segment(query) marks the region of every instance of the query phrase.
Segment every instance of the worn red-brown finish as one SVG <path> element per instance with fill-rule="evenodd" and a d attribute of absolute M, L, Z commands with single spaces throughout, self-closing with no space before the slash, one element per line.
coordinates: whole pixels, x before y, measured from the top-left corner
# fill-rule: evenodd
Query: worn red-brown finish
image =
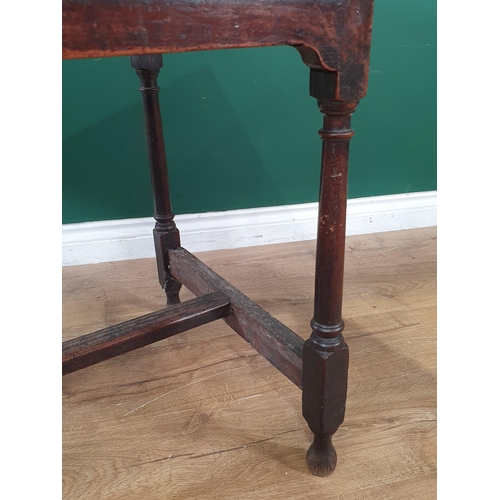
<path fill-rule="evenodd" d="M 327 476 L 334 470 L 337 459 L 331 438 L 344 419 L 349 354 L 343 335 L 342 304 L 349 141 L 353 134 L 350 125 L 351 116 L 367 89 L 373 8 L 373 0 L 63 0 L 63 58 L 107 57 L 129 55 L 141 82 L 156 223 L 153 231 L 160 283 L 167 294 L 167 304 L 173 304 L 144 329 L 144 319 L 134 320 L 65 344 L 67 368 L 73 362 L 78 369 L 149 343 L 195 326 L 180 302 L 178 293 L 182 283 L 200 297 L 197 302 L 198 318 L 213 314 L 224 316 L 226 322 L 261 354 L 303 391 L 303 415 L 314 434 L 314 440 L 305 458 L 309 469 L 314 475 Z M 158 95 L 157 77 L 162 63 L 161 53 L 217 49 L 272 46 L 289 45 L 298 50 L 305 64 L 310 67 L 310 95 L 317 100 L 325 121 L 320 133 L 323 142 L 320 189 L 314 308 L 311 337 L 305 342 L 180 246 L 180 239 L 170 201 L 168 176 Z M 219 305 L 209 314 L 200 306 L 215 298 L 214 293 L 218 293 Z M 160 333 L 154 321 L 171 325 Z M 122 352 L 115 344 L 120 339 Z M 231 305 L 224 304 L 225 296 Z"/>
<path fill-rule="evenodd" d="M 354 133 L 350 126 L 351 116 L 358 102 L 341 102 L 330 99 L 321 99 L 324 76 L 312 73 L 311 78 L 311 88 L 317 92 L 319 107 L 324 116 L 323 128 L 318 132 L 323 140 L 318 223 L 315 281 L 314 315 L 311 322 L 312 336 L 304 343 L 303 409 L 303 415 L 315 436 L 306 458 L 310 471 L 317 475 L 326 476 L 333 472 L 336 465 L 336 454 L 331 444 L 331 438 L 344 419 L 347 390 L 347 377 L 349 356 L 348 349 L 343 337 L 342 303 L 346 221 L 348 158 L 349 142 Z M 319 83 L 314 79 L 323 79 Z"/>
<path fill-rule="evenodd" d="M 346 100 L 362 98 L 366 91 L 368 76 L 368 63 L 371 35 L 373 0 L 149 0 L 63 0 L 63 58 L 103 57 L 232 48 L 289 45 L 298 49 L 305 63 L 312 68 L 335 71 L 339 79 L 336 98 Z"/>
<path fill-rule="evenodd" d="M 150 344 L 227 316 L 229 312 L 230 299 L 221 292 L 215 292 L 168 308 L 148 314 L 114 326 L 64 342 L 62 348 L 62 363 L 63 375 L 82 369 Z"/>
<path fill-rule="evenodd" d="M 183 248 L 169 251 L 172 274 L 197 296 L 208 292 L 219 291 L 228 296 L 231 302 L 230 314 L 224 318 L 224 321 L 275 367 L 300 388 L 302 387 L 302 351 L 304 340 L 260 307 L 189 252 Z"/>
<path fill-rule="evenodd" d="M 155 227 L 153 233 L 159 280 L 162 287 L 166 294 L 168 305 L 180 303 L 179 294 L 182 284 L 173 278 L 169 270 L 168 255 L 168 249 L 180 247 L 180 235 L 175 223 L 170 197 L 168 173 L 159 98 L 160 88 L 156 82 L 163 63 L 161 54 L 131 56 L 131 64 L 139 77 L 141 85 L 139 89 L 142 95 L 146 135 L 154 208 Z"/>

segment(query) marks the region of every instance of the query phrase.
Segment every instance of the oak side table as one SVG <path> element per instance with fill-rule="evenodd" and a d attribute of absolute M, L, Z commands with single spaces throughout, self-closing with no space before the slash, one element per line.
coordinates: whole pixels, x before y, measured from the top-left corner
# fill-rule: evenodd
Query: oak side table
<path fill-rule="evenodd" d="M 159 280 L 166 294 L 167 306 L 162 310 L 62 343 L 62 367 L 64 375 L 221 318 L 258 352 L 302 390 L 302 413 L 315 437 L 306 455 L 307 467 L 317 476 L 328 476 L 335 468 L 337 456 L 330 439 L 344 420 L 347 387 L 348 349 L 342 334 L 344 327 L 341 315 L 343 283 L 349 142 L 354 133 L 350 126 L 351 116 L 367 89 L 373 8 L 373 0 L 63 0 L 62 19 L 63 59 L 128 56 L 141 84 L 156 223 L 153 231 Z M 304 63 L 310 68 L 310 95 L 315 98 L 324 117 L 323 128 L 319 131 L 322 141 L 322 152 L 312 333 L 306 341 L 275 319 L 181 246 L 171 207 L 167 167 L 159 103 L 157 79 L 162 63 L 162 53 L 231 48 L 272 46 L 289 45 L 298 50 Z M 179 293 L 182 284 L 194 293 L 196 298 L 180 304 Z"/>

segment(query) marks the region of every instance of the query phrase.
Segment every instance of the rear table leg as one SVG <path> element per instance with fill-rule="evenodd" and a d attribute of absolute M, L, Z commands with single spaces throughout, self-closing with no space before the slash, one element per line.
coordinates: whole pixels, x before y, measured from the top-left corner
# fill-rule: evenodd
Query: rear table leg
<path fill-rule="evenodd" d="M 141 82 L 140 90 L 142 94 L 151 179 L 154 203 L 154 216 L 156 223 L 153 232 L 159 279 L 161 285 L 167 296 L 167 304 L 176 304 L 180 303 L 179 292 L 182 285 L 172 276 L 169 269 L 168 250 L 180 247 L 180 236 L 175 224 L 170 199 L 168 174 L 158 94 L 160 89 L 157 84 L 157 78 L 162 64 L 162 54 L 131 56 L 131 65 L 136 70 Z"/>

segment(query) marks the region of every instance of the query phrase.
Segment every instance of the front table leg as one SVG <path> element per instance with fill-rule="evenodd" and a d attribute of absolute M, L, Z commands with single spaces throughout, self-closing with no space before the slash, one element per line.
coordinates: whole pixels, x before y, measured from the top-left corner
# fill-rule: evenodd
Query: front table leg
<path fill-rule="evenodd" d="M 349 353 L 342 334 L 344 324 L 341 316 L 343 287 L 348 159 L 349 141 L 354 133 L 350 128 L 351 114 L 356 110 L 357 102 L 344 102 L 331 99 L 318 99 L 319 108 L 324 115 L 324 127 L 318 132 L 323 140 L 320 190 L 315 285 L 314 316 L 311 322 L 312 332 L 310 338 L 304 343 L 303 356 L 303 415 L 314 435 L 314 440 L 307 453 L 306 459 L 309 470 L 315 475 L 326 476 L 333 472 L 337 461 L 336 452 L 332 445 L 331 438 L 343 421 L 345 410 Z"/>

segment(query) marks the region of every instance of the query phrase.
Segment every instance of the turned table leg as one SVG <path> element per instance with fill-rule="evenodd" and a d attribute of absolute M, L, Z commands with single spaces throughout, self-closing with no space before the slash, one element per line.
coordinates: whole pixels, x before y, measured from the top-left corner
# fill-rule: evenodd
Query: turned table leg
<path fill-rule="evenodd" d="M 317 80 L 325 77 L 318 72 L 311 71 L 311 94 L 318 99 L 319 108 L 324 115 L 324 126 L 319 132 L 323 142 L 319 204 L 314 305 L 314 315 L 311 322 L 312 332 L 303 349 L 303 415 L 314 435 L 314 440 L 307 453 L 306 459 L 309 470 L 315 475 L 326 476 L 333 472 L 337 459 L 335 450 L 332 445 L 331 438 L 343 421 L 345 410 L 349 353 L 343 337 L 342 302 L 344 263 L 348 157 L 349 141 L 354 133 L 350 128 L 351 115 L 355 110 L 358 102 L 344 102 L 326 98 Z"/>
<path fill-rule="evenodd" d="M 171 206 L 167 166 L 158 94 L 160 89 L 157 84 L 157 77 L 163 64 L 161 53 L 152 55 L 131 56 L 131 65 L 136 70 L 141 82 L 140 90 L 142 94 L 148 152 L 154 204 L 154 217 L 156 221 L 153 232 L 159 279 L 161 285 L 167 296 L 167 304 L 176 304 L 180 302 L 179 295 L 181 285 L 170 273 L 168 258 L 168 250 L 180 247 L 180 239 L 179 232 L 174 221 L 174 214 Z"/>

